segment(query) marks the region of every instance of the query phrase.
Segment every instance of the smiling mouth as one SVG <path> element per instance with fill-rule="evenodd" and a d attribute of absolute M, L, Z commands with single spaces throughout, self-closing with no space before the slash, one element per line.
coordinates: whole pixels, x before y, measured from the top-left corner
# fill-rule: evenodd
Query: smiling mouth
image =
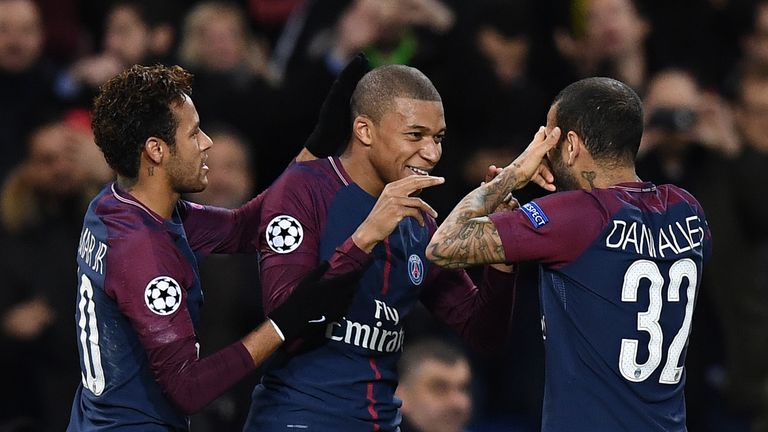
<path fill-rule="evenodd" d="M 425 175 L 423 176 L 429 175 L 429 171 L 415 167 L 411 166 L 407 166 L 408 170 L 409 169 L 417 175 Z"/>

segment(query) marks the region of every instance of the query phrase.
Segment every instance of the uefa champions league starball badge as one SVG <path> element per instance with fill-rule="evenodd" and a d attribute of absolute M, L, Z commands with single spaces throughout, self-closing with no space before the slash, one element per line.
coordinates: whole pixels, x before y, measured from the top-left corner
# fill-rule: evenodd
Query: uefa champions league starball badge
<path fill-rule="evenodd" d="M 170 315 L 177 311 L 181 303 L 182 297 L 182 290 L 178 283 L 172 278 L 168 276 L 161 276 L 153 279 L 147 286 L 145 290 L 145 303 L 152 312 L 158 315 Z"/>
<path fill-rule="evenodd" d="M 303 229 L 299 221 L 291 216 L 285 215 L 281 215 L 272 219 L 269 223 L 266 230 L 266 240 L 269 247 L 275 252 L 282 254 L 290 253 L 298 248 L 303 239 Z"/>

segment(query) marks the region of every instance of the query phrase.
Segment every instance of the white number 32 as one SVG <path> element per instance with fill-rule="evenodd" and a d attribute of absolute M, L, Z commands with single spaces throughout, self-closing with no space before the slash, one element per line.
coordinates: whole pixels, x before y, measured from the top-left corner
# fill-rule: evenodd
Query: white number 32
<path fill-rule="evenodd" d="M 663 334 L 659 321 L 662 309 L 662 289 L 665 281 L 656 263 L 646 260 L 639 260 L 632 263 L 625 274 L 622 290 L 622 302 L 636 302 L 638 289 L 642 279 L 650 280 L 648 311 L 637 313 L 637 329 L 646 332 L 650 335 L 648 346 L 649 356 L 647 361 L 641 364 L 637 363 L 638 339 L 622 339 L 619 361 L 620 372 L 628 381 L 641 382 L 647 379 L 661 364 L 662 356 Z M 669 285 L 666 295 L 668 302 L 680 302 L 680 288 L 684 277 L 688 280 L 687 297 L 684 320 L 681 327 L 669 347 L 666 362 L 660 374 L 659 382 L 663 384 L 678 384 L 681 378 L 683 367 L 677 365 L 690 332 L 697 282 L 697 266 L 691 259 L 685 258 L 675 262 L 669 269 Z"/>

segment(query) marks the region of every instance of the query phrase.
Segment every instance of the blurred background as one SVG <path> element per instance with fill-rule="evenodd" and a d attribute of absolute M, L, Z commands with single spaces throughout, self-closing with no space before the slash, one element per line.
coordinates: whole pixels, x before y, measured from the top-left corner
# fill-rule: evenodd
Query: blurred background
<path fill-rule="evenodd" d="M 75 256 L 85 206 L 98 189 L 113 178 L 91 136 L 89 110 L 99 85 L 131 64 L 180 64 L 195 74 L 193 97 L 204 128 L 216 142 L 210 153 L 210 188 L 190 200 L 234 208 L 271 184 L 298 151 L 315 124 L 319 107 L 336 74 L 356 52 L 365 51 L 374 66 L 393 63 L 415 65 L 431 78 L 444 98 L 448 129 L 436 175 L 447 175 L 448 182 L 425 197 L 443 216 L 466 193 L 481 182 L 488 164 L 507 165 L 529 142 L 557 91 L 578 78 L 595 75 L 611 76 L 631 85 L 645 101 L 646 128 L 638 168 L 641 178 L 658 183 L 673 182 L 691 191 L 705 207 L 716 244 L 700 290 L 687 361 L 688 424 L 691 431 L 768 431 L 768 204 L 764 190 L 768 179 L 768 1 L 740 0 L 635 1 L 631 0 L 281 0 L 202 1 L 0 0 L 0 275 L 0 367 L 6 372 L 0 404 L 0 431 L 62 431 L 67 424 L 73 394 L 80 377 L 74 330 Z M 452 425 L 440 424 L 438 431 L 538 431 L 543 387 L 543 357 L 535 267 L 522 266 L 509 341 L 492 357 L 468 353 L 471 380 L 436 390 L 432 400 L 418 402 L 414 384 L 403 388 L 409 404 L 430 403 L 451 411 Z M 240 337 L 263 319 L 254 257 L 213 257 L 201 265 L 206 298 L 201 336 L 203 354 L 213 352 Z M 240 430 L 258 373 L 193 417 L 193 431 Z M 434 338 L 462 350 L 455 338 L 421 309 L 407 322 L 408 344 Z M 521 203 L 542 193 L 533 188 L 521 191 Z M 407 417 L 427 409 L 403 409 Z M 414 417 L 409 423 L 438 425 Z"/>

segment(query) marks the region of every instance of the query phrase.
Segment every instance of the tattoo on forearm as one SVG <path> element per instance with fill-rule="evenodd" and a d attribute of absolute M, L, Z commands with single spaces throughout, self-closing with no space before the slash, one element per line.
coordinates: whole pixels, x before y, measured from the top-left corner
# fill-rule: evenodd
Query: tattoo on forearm
<path fill-rule="evenodd" d="M 592 171 L 582 171 L 581 174 L 582 177 L 589 182 L 591 188 L 593 189 L 595 188 L 594 181 L 597 176 L 596 172 Z"/>
<path fill-rule="evenodd" d="M 436 264 L 449 268 L 462 268 L 477 264 L 498 263 L 503 262 L 505 257 L 503 247 L 495 226 L 486 216 L 493 212 L 508 194 L 512 190 L 518 186 L 516 176 L 503 173 L 486 185 L 475 190 L 462 200 L 441 225 L 439 231 L 430 244 L 430 252 Z"/>
<path fill-rule="evenodd" d="M 487 219 L 474 219 L 466 221 L 458 227 L 458 233 L 449 233 L 444 236 L 444 241 L 431 243 L 430 248 L 435 263 L 445 268 L 463 268 L 478 264 L 499 263 L 504 261 L 504 251 L 500 239 L 492 222 Z"/>

